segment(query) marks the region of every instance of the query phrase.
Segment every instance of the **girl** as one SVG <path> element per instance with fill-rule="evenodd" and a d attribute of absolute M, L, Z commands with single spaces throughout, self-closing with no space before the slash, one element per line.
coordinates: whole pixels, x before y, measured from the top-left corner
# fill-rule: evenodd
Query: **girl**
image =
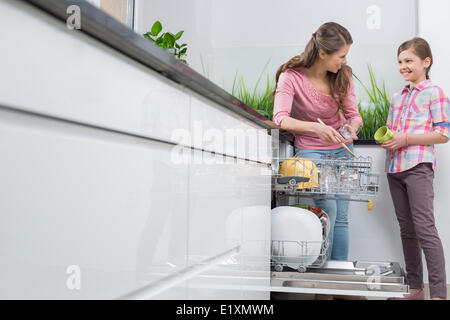
<path fill-rule="evenodd" d="M 348 153 L 339 143 L 344 142 L 353 151 L 353 140 L 357 140 L 356 131 L 362 124 L 362 119 L 358 111 L 351 70 L 347 65 L 347 54 L 353 41 L 349 32 L 343 27 L 336 23 L 330 22 L 324 24 L 314 33 L 307 44 L 303 53 L 294 57 L 280 67 L 276 75 L 277 86 L 275 91 L 274 114 L 273 121 L 283 129 L 295 134 L 295 154 L 312 159 L 319 159 L 325 156 L 348 157 Z M 330 219 L 330 254 L 332 260 L 347 260 L 349 243 L 348 238 L 348 201 L 338 200 L 314 200 L 315 204 L 327 213 Z M 345 123 L 349 123 L 350 139 L 345 141 L 337 130 Z M 319 117 L 325 124 L 317 123 Z"/>
<path fill-rule="evenodd" d="M 444 251 L 435 224 L 433 209 L 433 181 L 435 164 L 434 149 L 433 145 L 448 142 L 448 99 L 441 88 L 430 81 L 429 74 L 433 59 L 430 47 L 424 39 L 415 38 L 402 44 L 398 50 L 399 71 L 408 84 L 393 96 L 386 126 L 396 133 L 394 138 L 380 145 L 387 150 L 386 169 L 389 186 L 397 218 L 399 223 L 407 274 L 407 278 L 411 288 L 410 293 L 403 298 L 389 298 L 395 300 L 424 300 L 423 288 L 422 249 L 424 253 L 429 274 L 430 295 L 432 299 L 447 299 Z"/>

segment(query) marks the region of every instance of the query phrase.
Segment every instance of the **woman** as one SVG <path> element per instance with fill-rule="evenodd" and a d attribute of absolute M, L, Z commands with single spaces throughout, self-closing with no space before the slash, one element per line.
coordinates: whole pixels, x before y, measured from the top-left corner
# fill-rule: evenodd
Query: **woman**
<path fill-rule="evenodd" d="M 295 154 L 309 159 L 319 159 L 327 156 L 338 157 L 349 157 L 349 153 L 339 144 L 343 142 L 353 151 L 353 140 L 358 139 L 356 133 L 362 125 L 362 119 L 359 113 L 355 95 L 351 69 L 346 63 L 346 57 L 353 42 L 351 35 L 346 29 L 337 23 L 330 22 L 322 25 L 311 37 L 303 53 L 294 57 L 280 67 L 276 75 L 277 86 L 275 92 L 275 100 L 273 121 L 283 129 L 295 134 Z M 330 256 L 332 260 L 348 260 L 348 201 L 338 200 L 314 200 L 315 204 L 327 213 L 330 219 Z M 338 131 L 344 124 L 349 124 L 347 127 L 351 137 L 346 141 Z M 318 119 L 322 120 L 324 124 L 319 123 Z"/>

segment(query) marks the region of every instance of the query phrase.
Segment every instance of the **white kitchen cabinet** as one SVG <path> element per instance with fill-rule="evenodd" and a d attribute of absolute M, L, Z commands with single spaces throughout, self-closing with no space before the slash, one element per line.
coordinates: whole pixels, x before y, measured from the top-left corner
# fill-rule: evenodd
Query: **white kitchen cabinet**
<path fill-rule="evenodd" d="M 232 230 L 239 230 L 237 239 L 226 226 L 233 213 L 247 211 L 249 205 L 263 206 L 262 219 L 268 220 L 270 191 L 267 184 L 257 198 L 245 199 L 246 194 L 254 193 L 247 184 L 257 182 L 260 165 L 238 165 L 234 156 L 250 156 L 236 149 L 228 151 L 232 165 L 207 165 L 176 161 L 174 150 L 193 152 L 190 141 L 183 150 L 175 132 L 191 134 L 193 121 L 198 114 L 208 128 L 258 129 L 256 125 L 156 73 L 83 33 L 68 30 L 64 24 L 29 4 L 13 1 L 3 1 L 0 5 L 2 20 L 9 25 L 8 32 L 0 32 L 6 45 L 1 63 L 3 72 L 0 81 L 0 120 L 1 192 L 0 297 L 7 299 L 108 299 L 133 297 L 139 290 L 146 289 L 145 297 L 151 299 L 180 299 L 206 297 L 207 288 L 194 289 L 194 282 L 181 275 L 192 266 L 196 258 L 210 259 L 242 244 L 243 218 Z M 222 298 L 237 299 L 242 297 L 242 278 L 234 290 L 222 290 Z M 269 230 L 265 224 L 260 236 L 267 239 Z M 25 29 L 29 39 L 25 44 L 21 39 Z M 208 152 L 195 150 L 196 155 L 210 156 Z M 203 106 L 197 104 L 196 99 L 202 100 Z M 219 119 L 211 124 L 207 119 Z M 266 282 L 270 281 L 266 271 Z"/>
<path fill-rule="evenodd" d="M 190 171 L 189 184 L 189 243 L 188 257 L 191 264 L 195 264 L 209 257 L 213 257 L 239 246 L 239 252 L 235 255 L 190 280 L 188 284 L 188 298 L 193 299 L 223 299 L 250 298 L 269 298 L 269 290 L 254 292 L 246 288 L 249 280 L 246 274 L 249 259 L 257 259 L 258 264 L 252 266 L 251 271 L 257 271 L 263 276 L 252 283 L 253 287 L 264 285 L 267 289 L 270 285 L 268 244 L 270 240 L 270 169 L 266 166 L 248 161 L 237 160 L 231 158 L 223 160 L 229 164 L 193 164 Z M 203 152 L 203 161 L 212 162 L 214 158 L 208 152 Z M 202 153 L 198 152 L 198 158 Z"/>
<path fill-rule="evenodd" d="M 190 122 L 191 142 L 194 147 L 202 150 L 228 155 L 259 162 L 270 163 L 271 159 L 270 154 L 271 149 L 269 136 L 266 129 L 262 128 L 239 115 L 219 105 L 204 97 L 192 92 L 191 95 L 191 115 Z"/>
<path fill-rule="evenodd" d="M 100 42 L 77 30 L 71 31 L 63 23 L 43 12 L 21 1 L 0 1 L 0 8 L 3 24 L 9 27 L 0 29 L 0 37 L 4 43 L 0 65 L 2 76 L 0 88 L 0 104 L 12 107 L 128 133 L 160 140 L 178 143 L 174 130 L 189 130 L 190 97 L 184 88 Z"/>
<path fill-rule="evenodd" d="M 187 229 L 188 178 L 186 165 L 170 166 L 170 145 L 104 131 L 11 111 L 0 110 L 0 145 L 2 164 L 0 171 L 1 182 L 0 189 L 0 234 L 1 284 L 0 296 L 5 299 L 15 298 L 46 299 L 79 299 L 116 298 L 165 276 L 176 272 L 187 266 L 185 261 Z M 71 276 L 66 269 L 75 264 L 81 272 L 81 289 L 72 289 L 66 283 Z M 183 291 L 178 290 L 177 298 L 184 298 Z"/>

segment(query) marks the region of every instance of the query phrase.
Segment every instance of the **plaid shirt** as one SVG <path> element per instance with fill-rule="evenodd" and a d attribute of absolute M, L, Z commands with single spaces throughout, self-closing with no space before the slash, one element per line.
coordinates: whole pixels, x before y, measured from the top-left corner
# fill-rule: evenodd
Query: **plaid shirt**
<path fill-rule="evenodd" d="M 393 95 L 386 126 L 392 130 L 398 132 L 402 132 L 410 134 L 422 134 L 434 131 L 448 138 L 449 125 L 448 110 L 449 104 L 449 100 L 441 88 L 434 84 L 429 80 L 420 83 L 411 90 L 408 84 L 400 91 Z M 391 173 L 396 173 L 408 170 L 420 163 L 427 162 L 432 163 L 434 169 L 436 164 L 433 145 L 411 145 L 392 151 L 387 149 L 386 166 L 386 172 Z"/>

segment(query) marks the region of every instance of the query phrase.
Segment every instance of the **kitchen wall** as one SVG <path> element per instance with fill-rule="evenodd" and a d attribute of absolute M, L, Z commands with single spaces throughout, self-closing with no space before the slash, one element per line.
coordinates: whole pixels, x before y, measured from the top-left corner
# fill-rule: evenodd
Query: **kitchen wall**
<path fill-rule="evenodd" d="M 349 56 L 349 62 L 355 73 L 367 85 L 369 80 L 367 69 L 368 62 L 373 66 L 377 79 L 386 81 L 387 90 L 391 93 L 403 82 L 396 70 L 396 49 L 401 42 L 416 35 L 416 0 L 400 0 L 395 1 L 379 0 L 312 1 L 302 0 L 283 0 L 279 1 L 265 0 L 191 0 L 187 1 L 167 0 L 136 0 L 136 30 L 141 33 L 148 31 L 154 21 L 160 20 L 165 30 L 175 32 L 186 30 L 181 41 L 187 43 L 189 48 L 187 60 L 193 68 L 230 92 L 236 73 L 244 77 L 246 85 L 252 89 L 266 66 L 261 85 L 265 86 L 267 73 L 272 80 L 278 67 L 292 57 L 302 52 L 311 35 L 324 22 L 335 21 L 345 26 L 352 34 L 354 41 Z M 357 83 L 356 88 L 362 99 L 367 98 Z"/>
<path fill-rule="evenodd" d="M 67 28 L 65 23 L 22 1 L 6 0 L 0 2 L 0 21 L 5 28 L 0 28 L 0 36 L 3 44 L 0 63 L 0 178 L 0 298 L 5 299 L 110 299 L 135 296 L 136 291 L 145 287 L 145 299 L 268 299 L 270 282 L 268 242 L 270 238 L 270 218 L 271 140 L 266 131 L 254 123 L 164 77 L 81 32 Z M 212 141 L 232 129 L 256 134 L 258 143 L 246 148 L 222 148 L 222 154 L 208 152 L 214 150 Z M 244 264 L 250 257 L 256 257 L 256 264 Z M 255 286 L 265 290 L 255 291 Z"/>

